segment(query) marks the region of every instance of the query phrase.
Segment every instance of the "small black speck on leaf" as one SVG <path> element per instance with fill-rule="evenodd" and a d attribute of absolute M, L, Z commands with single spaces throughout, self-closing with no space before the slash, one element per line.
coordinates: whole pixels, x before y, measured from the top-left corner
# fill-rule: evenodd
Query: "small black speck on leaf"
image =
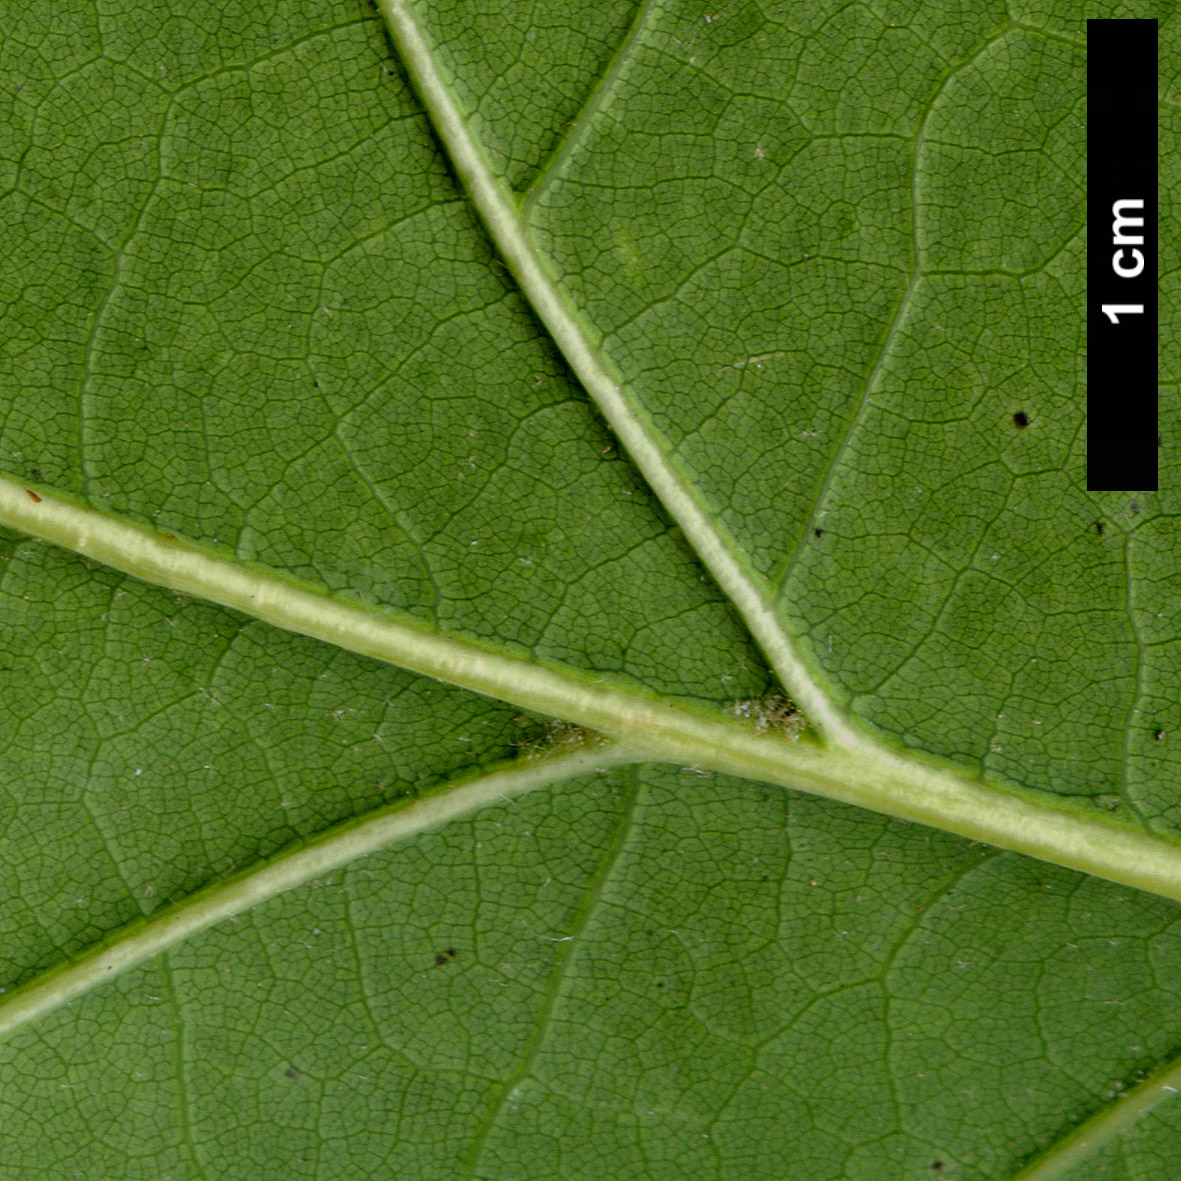
<path fill-rule="evenodd" d="M 818 538 L 823 535 L 823 530 L 820 528 L 814 528 L 814 536 Z"/>
<path fill-rule="evenodd" d="M 1154 734 L 1154 739 L 1157 741 L 1163 741 L 1166 733 L 1164 729 L 1157 729 Z"/>
<path fill-rule="evenodd" d="M 943 1171 L 944 1165 L 941 1160 L 934 1160 L 930 1167 L 932 1171 L 939 1172 Z"/>
<path fill-rule="evenodd" d="M 1140 513 L 1140 506 L 1137 501 L 1130 501 L 1129 508 L 1130 512 L 1134 515 Z"/>
<path fill-rule="evenodd" d="M 1012 415 L 1014 425 L 1019 428 L 1023 428 L 1029 425 L 1030 420 L 1027 414 L 1023 411 L 1018 411 Z"/>
<path fill-rule="evenodd" d="M 448 957 L 444 954 L 441 953 L 436 955 L 435 960 L 436 966 L 444 966 L 448 961 Z"/>
<path fill-rule="evenodd" d="M 286 1077 L 293 1080 L 298 1080 L 301 1076 L 300 1072 L 293 1066 L 289 1066 L 286 1068 L 285 1073 Z"/>
<path fill-rule="evenodd" d="M 1095 527 L 1096 533 L 1100 536 L 1104 536 L 1105 527 L 1104 523 L 1100 521 L 1095 522 Z"/>
<path fill-rule="evenodd" d="M 446 955 L 454 959 L 457 955 L 457 951 L 453 948 L 448 948 Z"/>

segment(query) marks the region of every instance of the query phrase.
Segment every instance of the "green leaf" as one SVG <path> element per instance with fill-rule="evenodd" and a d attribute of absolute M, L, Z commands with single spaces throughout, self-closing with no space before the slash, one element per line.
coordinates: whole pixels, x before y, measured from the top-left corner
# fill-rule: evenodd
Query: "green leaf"
<path fill-rule="evenodd" d="M 1023 5 L 494 4 L 309 0 L 237 7 L 146 2 L 68 14 L 7 3 L 0 57 L 0 190 L 9 247 L 0 259 L 0 726 L 3 977 L 0 1007 L 0 1176 L 873 1180 L 891 1178 L 1169 1178 L 1181 1141 L 1176 979 L 1181 965 L 1181 834 L 1175 332 L 1162 331 L 1162 493 L 1084 492 L 1084 17 L 1163 15 L 1143 5 L 1078 11 Z M 1162 220 L 1176 184 L 1176 19 L 1161 19 Z M 1174 240 L 1162 233 L 1162 307 L 1180 274 Z"/>

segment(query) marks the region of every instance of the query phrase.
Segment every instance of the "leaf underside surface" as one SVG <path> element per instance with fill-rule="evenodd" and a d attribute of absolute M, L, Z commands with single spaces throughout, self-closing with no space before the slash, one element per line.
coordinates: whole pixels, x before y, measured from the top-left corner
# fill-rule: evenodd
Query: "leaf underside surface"
<path fill-rule="evenodd" d="M 1178 627 L 1176 234 L 1161 232 L 1161 493 L 1085 492 L 1085 17 L 1160 16 L 1161 227 L 1175 225 L 1179 25 L 1168 6 L 1029 3 L 449 2 L 104 3 L 70 12 L 0 0 L 0 494 L 0 663 L 0 1178 L 463 1178 L 472 1181 L 920 1181 L 1165 1181 L 1180 1153 L 1177 902 L 1075 869 L 1075 832 L 1181 868 L 1181 631 Z M 905 800 L 930 780 L 1031 818 L 1030 857 L 956 834 L 983 831 Z M 239 577 L 258 605 L 137 566 L 131 534 Z M 355 630 L 294 626 L 261 602 L 280 583 Z M 94 560 L 95 509 L 127 553 Z M 357 634 L 406 638 L 403 658 Z M 473 151 L 455 146 L 439 94 Z"/>

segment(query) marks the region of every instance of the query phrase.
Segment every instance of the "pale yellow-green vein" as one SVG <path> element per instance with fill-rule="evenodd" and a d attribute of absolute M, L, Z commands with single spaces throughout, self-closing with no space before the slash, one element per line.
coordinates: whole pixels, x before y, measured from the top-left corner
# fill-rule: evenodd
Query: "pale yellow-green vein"
<path fill-rule="evenodd" d="M 790 694 L 818 731 L 832 738 L 846 738 L 851 746 L 865 740 L 846 721 L 803 660 L 781 622 L 765 580 L 754 571 L 735 542 L 673 458 L 667 444 L 618 373 L 594 342 L 596 334 L 576 311 L 529 239 L 516 199 L 499 180 L 462 112 L 410 7 L 404 0 L 377 0 L 399 52 L 454 167 L 500 253 L 550 335 L 652 489 L 745 622 Z"/>
<path fill-rule="evenodd" d="M 0 1039 L 5 1037 L 192 936 L 364 856 L 462 816 L 567 779 L 604 770 L 635 757 L 619 746 L 591 740 L 545 756 L 526 757 L 514 764 L 415 799 L 401 801 L 333 827 L 311 841 L 224 880 L 119 931 L 73 961 L 53 969 L 0 1000 Z"/>
<path fill-rule="evenodd" d="M 673 704 L 636 689 L 494 650 L 301 585 L 273 571 L 215 555 L 197 546 L 74 503 L 41 489 L 35 500 L 22 484 L 0 477 L 0 524 L 37 536 L 142 579 L 203 598 L 284 628 L 602 733 L 650 759 L 713 770 L 802 790 L 945 830 L 1090 873 L 1181 901 L 1181 844 L 1068 802 L 999 788 L 932 759 L 871 744 L 820 743 L 761 732 L 735 718 Z"/>
<path fill-rule="evenodd" d="M 1181 1057 L 1167 1064 L 1130 1090 L 1115 1097 L 1112 1102 L 1097 1112 L 1030 1163 L 1013 1177 L 1011 1181 L 1066 1181 L 1079 1166 L 1105 1146 L 1113 1143 L 1156 1107 L 1175 1098 L 1181 1090 Z"/>

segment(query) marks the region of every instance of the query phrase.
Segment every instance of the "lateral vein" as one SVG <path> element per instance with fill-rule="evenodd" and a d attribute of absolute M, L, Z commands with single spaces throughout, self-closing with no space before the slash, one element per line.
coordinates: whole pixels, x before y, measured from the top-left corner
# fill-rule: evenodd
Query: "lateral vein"
<path fill-rule="evenodd" d="M 102 984 L 114 979 L 182 941 L 292 889 L 376 851 L 477 810 L 580 775 L 601 771 L 633 760 L 636 754 L 616 745 L 593 740 L 566 751 L 542 757 L 525 757 L 505 768 L 408 801 L 401 800 L 335 826 L 306 843 L 207 888 L 144 919 L 137 919 L 76 959 L 42 974 L 0 1001 L 0 1041 Z"/>
<path fill-rule="evenodd" d="M 850 727 L 800 656 L 777 614 L 769 586 L 749 565 L 726 528 L 711 515 L 696 489 L 679 469 L 659 431 L 629 392 L 621 376 L 593 342 L 596 334 L 575 310 L 529 240 L 514 199 L 490 166 L 485 150 L 468 126 L 440 69 L 426 37 L 405 0 L 378 0 L 378 6 L 388 23 L 394 43 L 458 175 L 490 235 L 526 297 L 569 364 L 665 508 L 681 528 L 695 552 L 739 612 L 792 699 L 821 734 L 851 747 L 864 744 L 865 737 Z"/>
<path fill-rule="evenodd" d="M 1012 1181 L 1065 1181 L 1082 1164 L 1103 1147 L 1114 1142 L 1157 1106 L 1175 1098 L 1181 1090 L 1181 1057 L 1168 1061 L 1138 1085 L 1117 1097 L 1070 1132 L 1013 1176 Z"/>

